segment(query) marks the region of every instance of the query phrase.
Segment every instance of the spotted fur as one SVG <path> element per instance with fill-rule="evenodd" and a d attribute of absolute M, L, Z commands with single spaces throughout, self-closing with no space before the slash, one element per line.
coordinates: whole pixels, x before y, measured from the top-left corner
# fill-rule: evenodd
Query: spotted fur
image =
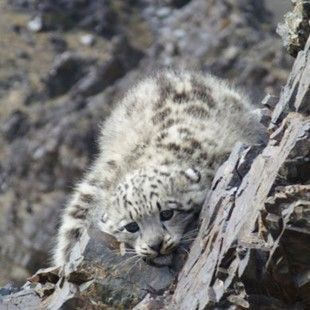
<path fill-rule="evenodd" d="M 168 254 L 177 246 L 187 225 L 195 213 L 199 211 L 215 171 L 237 140 L 249 143 L 256 142 L 262 138 L 261 129 L 257 121 L 250 116 L 251 107 L 245 95 L 229 87 L 225 82 L 212 77 L 190 72 L 182 72 L 164 71 L 141 82 L 126 95 L 103 126 L 100 141 L 100 153 L 89 172 L 77 187 L 64 212 L 60 229 L 54 258 L 57 265 L 62 265 L 69 259 L 71 249 L 83 233 L 91 224 L 135 249 L 140 256 L 155 257 L 160 254 Z"/>

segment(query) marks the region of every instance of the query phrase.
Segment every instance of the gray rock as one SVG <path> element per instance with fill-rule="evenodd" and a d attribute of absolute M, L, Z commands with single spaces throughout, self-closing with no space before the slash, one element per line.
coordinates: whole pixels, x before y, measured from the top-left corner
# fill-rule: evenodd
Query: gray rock
<path fill-rule="evenodd" d="M 13 112 L 1 127 L 1 130 L 4 136 L 7 141 L 12 142 L 14 139 L 19 138 L 27 134 L 28 131 L 30 127 L 30 123 L 28 115 L 23 112 L 18 110 L 18 111 Z"/>
<path fill-rule="evenodd" d="M 296 57 L 299 51 L 303 50 L 310 34 L 310 26 L 309 22 L 310 16 L 310 5 L 308 1 L 302 0 L 296 0 L 292 1 L 294 8 L 291 12 L 289 12 L 285 15 L 284 22 L 278 25 L 277 30 L 278 34 L 282 37 L 284 45 L 292 56 Z"/>
<path fill-rule="evenodd" d="M 119 59 L 115 57 L 105 63 L 92 68 L 88 74 L 80 80 L 72 90 L 73 96 L 80 95 L 85 97 L 94 95 L 98 93 L 103 90 L 125 74 L 125 70 L 123 64 Z"/>
<path fill-rule="evenodd" d="M 67 47 L 67 43 L 61 34 L 57 33 L 54 33 L 49 36 L 49 40 L 52 46 L 56 53 L 62 53 L 66 51 L 68 46 Z"/>
<path fill-rule="evenodd" d="M 90 46 L 94 45 L 95 41 L 95 37 L 91 34 L 86 34 L 80 37 L 80 41 L 83 45 Z"/>
<path fill-rule="evenodd" d="M 116 39 L 114 45 L 112 53 L 112 58 L 106 62 L 102 64 L 92 68 L 86 76 L 78 82 L 71 92 L 73 96 L 82 95 L 83 97 L 92 96 L 98 93 L 114 83 L 114 82 L 122 77 L 129 71 L 137 65 L 143 56 L 142 52 L 132 47 L 129 43 L 126 37 L 123 36 Z"/>
<path fill-rule="evenodd" d="M 111 242 L 110 238 L 107 239 L 101 232 L 91 230 L 90 235 L 91 239 L 85 251 L 85 264 L 91 266 L 104 266 L 105 272 L 105 278 L 97 279 L 106 292 L 105 293 L 106 299 L 101 299 L 105 303 L 114 306 L 125 304 L 144 297 L 147 292 L 160 293 L 164 291 L 173 283 L 177 270 L 173 267 L 165 266 L 159 267 L 150 265 L 138 258 L 132 257 L 129 255 L 121 256 L 119 252 L 117 255 L 117 246 L 112 247 L 107 243 Z M 174 260 L 185 260 L 184 252 L 181 252 L 175 256 Z M 107 292 L 114 292 L 111 294 Z"/>
<path fill-rule="evenodd" d="M 279 97 L 270 95 L 271 94 L 267 94 L 263 100 L 262 101 L 262 105 L 270 110 L 273 110 L 278 102 L 279 101 Z"/>
<path fill-rule="evenodd" d="M 163 7 L 159 9 L 156 13 L 159 18 L 163 18 L 168 16 L 171 12 L 171 9 L 168 7 Z"/>
<path fill-rule="evenodd" d="M 87 65 L 92 61 L 87 60 L 79 55 L 71 52 L 65 52 L 56 57 L 53 65 L 45 79 L 44 79 L 47 92 L 49 97 L 55 97 L 63 94 L 70 90 L 70 89 L 78 80 L 82 78 L 85 73 Z"/>
<path fill-rule="evenodd" d="M 41 16 L 36 16 L 31 20 L 29 21 L 27 27 L 28 25 L 28 29 L 34 32 L 38 32 L 42 30 L 43 26 L 43 24 Z"/>

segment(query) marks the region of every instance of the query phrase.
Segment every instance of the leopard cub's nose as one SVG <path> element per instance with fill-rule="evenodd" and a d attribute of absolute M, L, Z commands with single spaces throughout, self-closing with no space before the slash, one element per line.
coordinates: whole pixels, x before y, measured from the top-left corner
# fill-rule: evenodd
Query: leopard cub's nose
<path fill-rule="evenodd" d="M 160 253 L 161 247 L 162 249 L 163 242 L 164 241 L 160 240 L 159 241 L 155 243 L 155 242 L 148 246 L 151 248 L 151 249 L 158 253 Z"/>

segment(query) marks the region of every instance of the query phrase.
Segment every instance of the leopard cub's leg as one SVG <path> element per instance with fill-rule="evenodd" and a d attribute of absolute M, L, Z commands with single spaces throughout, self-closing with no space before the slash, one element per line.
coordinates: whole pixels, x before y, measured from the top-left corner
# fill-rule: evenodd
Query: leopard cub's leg
<path fill-rule="evenodd" d="M 81 236 L 86 232 L 91 222 L 91 216 L 96 205 L 97 192 L 97 188 L 84 181 L 78 185 L 67 205 L 64 211 L 61 224 L 57 238 L 57 244 L 54 253 L 54 265 L 61 266 L 68 262 L 70 258 L 71 252 L 75 244 L 80 241 Z"/>

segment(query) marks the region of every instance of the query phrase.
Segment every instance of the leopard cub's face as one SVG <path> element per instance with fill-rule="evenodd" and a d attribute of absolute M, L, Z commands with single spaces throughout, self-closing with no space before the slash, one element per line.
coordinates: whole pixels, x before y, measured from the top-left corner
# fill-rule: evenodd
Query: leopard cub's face
<path fill-rule="evenodd" d="M 102 230 L 112 235 L 119 241 L 134 249 L 139 256 L 153 260 L 156 256 L 169 255 L 178 245 L 182 239 L 183 233 L 195 214 L 199 212 L 206 193 L 202 188 L 201 175 L 197 169 L 190 168 L 184 171 L 175 171 L 169 172 L 164 169 L 139 170 L 136 174 L 127 177 L 116 189 L 112 196 L 108 214 L 103 214 L 101 220 L 100 226 Z"/>

